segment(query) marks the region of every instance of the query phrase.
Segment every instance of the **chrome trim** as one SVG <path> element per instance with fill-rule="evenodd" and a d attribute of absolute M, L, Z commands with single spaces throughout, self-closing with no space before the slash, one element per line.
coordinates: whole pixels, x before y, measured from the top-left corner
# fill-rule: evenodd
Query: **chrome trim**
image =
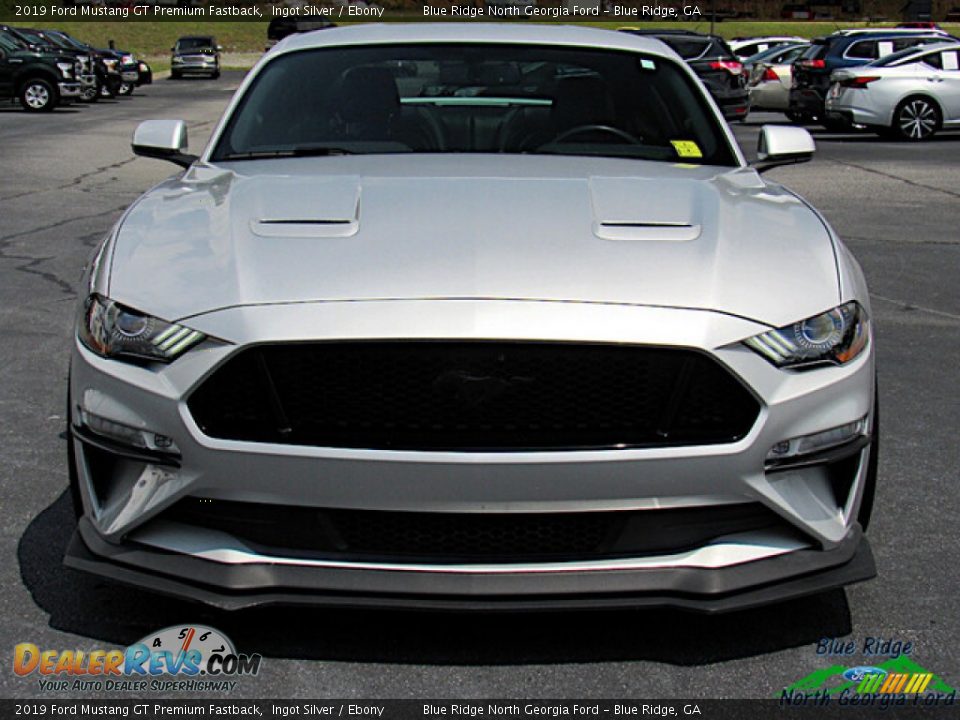
<path fill-rule="evenodd" d="M 154 548 L 227 565 L 269 564 L 333 569 L 450 574 L 531 574 L 637 570 L 683 567 L 720 568 L 768 558 L 812 547 L 796 538 L 769 531 L 752 531 L 729 536 L 694 550 L 666 555 L 637 558 L 618 558 L 590 561 L 535 563 L 440 564 L 365 562 L 276 556 L 257 553 L 229 534 L 164 520 L 157 520 L 131 534 L 129 540 Z"/>

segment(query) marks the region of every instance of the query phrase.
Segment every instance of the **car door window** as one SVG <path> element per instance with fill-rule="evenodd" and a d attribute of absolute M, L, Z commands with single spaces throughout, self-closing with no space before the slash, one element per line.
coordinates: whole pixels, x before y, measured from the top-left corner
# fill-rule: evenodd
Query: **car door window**
<path fill-rule="evenodd" d="M 848 58 L 861 59 L 875 59 L 879 58 L 876 41 L 860 41 L 852 45 L 847 51 L 846 55 Z"/>
<path fill-rule="evenodd" d="M 934 69 L 942 69 L 941 53 L 929 53 L 918 59 L 923 64 Z"/>

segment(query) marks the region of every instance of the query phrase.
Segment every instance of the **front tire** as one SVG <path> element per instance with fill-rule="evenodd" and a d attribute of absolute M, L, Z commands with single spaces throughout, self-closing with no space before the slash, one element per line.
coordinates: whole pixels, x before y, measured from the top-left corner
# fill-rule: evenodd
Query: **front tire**
<path fill-rule="evenodd" d="M 941 126 L 942 116 L 939 108 L 935 102 L 925 97 L 911 97 L 901 102 L 894 111 L 892 130 L 900 139 L 914 142 L 926 140 L 934 136 Z"/>
<path fill-rule="evenodd" d="M 59 102 L 59 93 L 55 86 L 50 82 L 42 78 L 34 78 L 25 82 L 20 91 L 19 98 L 24 109 L 30 112 L 51 112 Z"/>
<path fill-rule="evenodd" d="M 100 94 L 100 82 L 95 83 L 84 87 L 81 96 L 81 101 L 89 103 L 93 103 L 98 101 Z"/>

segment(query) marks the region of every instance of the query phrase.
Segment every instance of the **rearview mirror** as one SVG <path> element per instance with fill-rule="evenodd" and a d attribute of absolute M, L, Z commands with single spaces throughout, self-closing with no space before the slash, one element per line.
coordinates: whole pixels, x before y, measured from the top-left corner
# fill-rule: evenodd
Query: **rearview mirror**
<path fill-rule="evenodd" d="M 757 161 L 751 164 L 759 172 L 763 172 L 773 167 L 806 162 L 812 158 L 816 148 L 813 138 L 806 129 L 798 127 L 765 125 L 761 129 L 758 140 L 757 153 Z"/>
<path fill-rule="evenodd" d="M 183 120 L 149 120 L 140 123 L 134 133 L 132 141 L 132 149 L 136 155 L 153 158 L 167 160 L 182 167 L 186 168 L 199 158 L 195 155 L 190 155 L 185 152 L 188 146 L 187 126 Z"/>

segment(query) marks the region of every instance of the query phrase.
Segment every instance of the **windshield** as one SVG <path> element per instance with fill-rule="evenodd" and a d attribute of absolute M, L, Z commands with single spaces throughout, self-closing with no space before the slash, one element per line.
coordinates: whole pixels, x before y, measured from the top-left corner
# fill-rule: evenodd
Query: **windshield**
<path fill-rule="evenodd" d="M 437 153 L 538 153 L 594 155 L 724 165 L 738 164 L 721 126 L 702 92 L 682 68 L 663 58 L 630 52 L 544 46 L 472 44 L 420 44 L 306 50 L 278 56 L 259 73 L 232 114 L 212 155 L 213 160 L 300 154 L 426 152 Z"/>
<path fill-rule="evenodd" d="M 214 43 L 213 38 L 206 37 L 208 38 L 186 38 L 178 40 L 176 44 L 176 51 L 183 51 L 213 47 Z"/>
<path fill-rule="evenodd" d="M 85 50 L 89 47 L 62 32 L 49 32 L 48 35 L 55 41 L 60 43 L 65 49 Z"/>
<path fill-rule="evenodd" d="M 23 49 L 24 47 L 21 43 L 11 36 L 0 33 L 0 48 L 10 52 L 12 52 Z"/>

